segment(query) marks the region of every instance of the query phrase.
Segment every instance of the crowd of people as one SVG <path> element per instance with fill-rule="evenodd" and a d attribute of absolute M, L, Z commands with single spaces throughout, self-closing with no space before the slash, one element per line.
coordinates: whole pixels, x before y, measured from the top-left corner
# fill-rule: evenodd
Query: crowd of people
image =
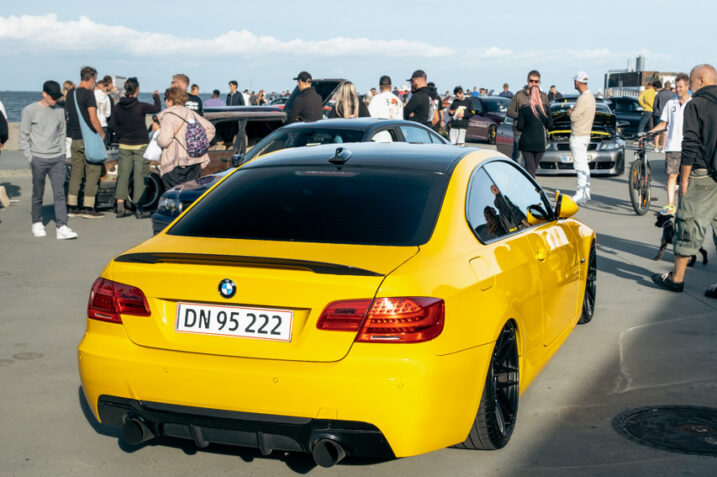
<path fill-rule="evenodd" d="M 57 239 L 73 239 L 78 235 L 68 227 L 68 217 L 102 218 L 103 214 L 94 207 L 103 161 L 91 160 L 88 151 L 96 139 L 107 145 L 113 135 L 119 147 L 115 214 L 120 218 L 132 215 L 127 206 L 130 176 L 134 184 L 132 201 L 137 219 L 150 216 L 141 207 L 150 160 L 158 160 L 163 184 L 168 188 L 196 178 L 209 161 L 207 150 L 216 130 L 203 116 L 204 104 L 199 96 L 199 87 L 184 74 L 175 74 L 164 94 L 164 109 L 157 90 L 152 95 L 153 103 L 139 102 L 140 82 L 134 77 L 126 79 L 122 98 L 109 75 L 98 81 L 95 68 L 83 67 L 78 86 L 67 80 L 62 87 L 55 81 L 44 82 L 41 100 L 23 109 L 18 143 L 31 165 L 33 181 L 32 210 L 32 234 L 38 238 L 46 235 L 41 215 L 45 182 L 48 177 L 53 190 Z M 672 272 L 651 277 L 660 286 L 673 291 L 682 291 L 687 260 L 700 246 L 711 224 L 717 244 L 717 73 L 711 65 L 698 65 L 690 75 L 678 74 L 674 86 L 654 81 L 637 98 L 644 110 L 638 134 L 655 133 L 654 150 L 665 152 L 668 181 L 668 201 L 661 213 L 676 215 L 675 266 Z M 411 94 L 393 85 L 390 76 L 380 76 L 378 85 L 361 98 L 353 82 L 344 81 L 335 93 L 329 118 L 375 117 L 416 121 L 449 136 L 451 144 L 463 145 L 470 118 L 475 113 L 469 96 L 487 96 L 487 89 L 474 87 L 470 92 L 459 86 L 441 96 L 420 68 L 410 76 Z M 513 160 L 522 154 L 527 171 L 534 176 L 546 147 L 545 132 L 553 127 L 549 102 L 563 97 L 552 84 L 547 94 L 541 90 L 541 74 L 536 70 L 529 71 L 526 85 L 514 94 L 506 83 L 498 95 L 511 99 L 506 114 L 513 119 L 514 139 Z M 581 205 L 590 200 L 590 172 L 587 155 L 596 108 L 596 97 L 588 88 L 588 75 L 581 70 L 572 78 L 579 97 L 568 112 L 571 123 L 570 148 L 577 177 L 575 201 Z M 286 106 L 286 123 L 323 120 L 323 100 L 313 87 L 313 76 L 304 70 L 295 77 L 298 92 Z M 255 105 L 260 106 L 277 97 L 288 96 L 290 92 L 274 93 L 239 91 L 237 81 L 229 81 L 229 92 L 223 101 L 219 90 L 214 90 L 206 107 Z M 7 139 L 6 115 L 0 103 L 0 147 Z M 66 202 L 64 188 L 66 155 L 70 155 L 72 166 Z M 708 296 L 717 297 L 717 283 L 707 291 Z M 155 115 L 151 126 L 146 128 L 146 115 Z M 0 189 L 0 202 L 8 200 L 4 190 Z M 81 205 L 79 193 L 84 182 L 84 192 Z M 680 201 L 675 199 L 675 188 L 679 189 Z"/>

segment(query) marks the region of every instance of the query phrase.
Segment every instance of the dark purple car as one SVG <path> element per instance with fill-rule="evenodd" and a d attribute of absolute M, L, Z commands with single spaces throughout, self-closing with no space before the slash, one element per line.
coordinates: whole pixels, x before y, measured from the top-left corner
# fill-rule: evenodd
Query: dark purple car
<path fill-rule="evenodd" d="M 497 96 L 489 96 L 485 97 L 470 97 L 474 114 L 469 120 L 469 124 L 466 133 L 466 139 L 470 141 L 480 140 L 489 142 L 491 144 L 495 143 L 497 127 L 505 120 L 506 114 L 510 99 Z"/>

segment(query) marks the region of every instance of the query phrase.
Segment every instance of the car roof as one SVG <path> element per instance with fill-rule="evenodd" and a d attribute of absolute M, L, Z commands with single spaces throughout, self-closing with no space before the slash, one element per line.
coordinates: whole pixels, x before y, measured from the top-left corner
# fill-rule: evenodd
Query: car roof
<path fill-rule="evenodd" d="M 306 128 L 310 129 L 319 128 L 342 129 L 358 129 L 362 130 L 373 127 L 398 125 L 417 126 L 429 130 L 431 130 L 418 123 L 413 121 L 393 119 L 387 119 L 368 117 L 361 117 L 359 118 L 353 118 L 349 119 L 339 118 L 326 119 L 314 122 L 302 122 L 292 123 L 283 127 L 285 129 L 299 129 Z"/>
<path fill-rule="evenodd" d="M 345 152 L 349 150 L 350 156 L 344 164 L 335 164 L 338 168 L 343 165 L 358 166 L 396 168 L 445 174 L 450 173 L 458 162 L 465 156 L 480 149 L 439 144 L 376 143 L 342 143 L 285 149 L 264 155 L 261 160 L 248 162 L 242 169 L 283 166 L 290 165 L 296 166 L 303 165 L 331 165 L 330 159 L 336 156 L 340 149 Z"/>

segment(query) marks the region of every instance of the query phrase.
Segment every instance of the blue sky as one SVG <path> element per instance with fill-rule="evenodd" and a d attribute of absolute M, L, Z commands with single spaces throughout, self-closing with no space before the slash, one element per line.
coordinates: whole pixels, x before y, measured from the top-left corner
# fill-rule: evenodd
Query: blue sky
<path fill-rule="evenodd" d="M 205 91 L 226 90 L 228 79 L 238 79 L 240 88 L 278 90 L 294 87 L 291 79 L 299 70 L 309 70 L 315 78 L 339 77 L 351 79 L 362 92 L 376 84 L 381 74 L 388 74 L 401 85 L 415 68 L 424 69 L 442 92 L 455 86 L 499 88 L 507 81 L 513 91 L 524 84 L 527 71 L 535 67 L 543 73 L 543 88 L 555 83 L 561 91 L 572 91 L 572 73 L 584 69 L 591 78 L 590 87 L 595 91 L 601 88 L 606 70 L 623 68 L 639 54 L 645 55 L 647 69 L 686 71 L 699 62 L 717 63 L 717 50 L 710 38 L 717 15 L 717 4 L 707 1 L 693 1 L 678 9 L 679 2 L 655 0 L 648 3 L 606 0 L 602 2 L 530 1 L 407 2 L 322 0 L 286 1 L 183 1 L 61 2 L 53 1 L 11 2 L 4 0 L 0 13 L 0 90 L 38 90 L 45 79 L 78 81 L 80 67 L 88 63 L 104 74 L 137 76 L 144 91 L 167 88 L 173 73 L 184 72 Z"/>

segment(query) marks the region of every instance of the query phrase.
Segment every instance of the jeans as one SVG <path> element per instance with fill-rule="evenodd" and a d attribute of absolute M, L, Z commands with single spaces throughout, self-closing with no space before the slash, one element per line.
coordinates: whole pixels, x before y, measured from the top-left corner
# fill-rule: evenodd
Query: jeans
<path fill-rule="evenodd" d="M 72 207 L 78 206 L 78 197 L 83 178 L 85 179 L 84 195 L 83 206 L 89 208 L 94 208 L 96 195 L 98 190 L 99 181 L 102 173 L 103 164 L 91 164 L 85 160 L 84 151 L 84 143 L 82 139 L 73 139 L 71 147 L 71 157 L 72 169 L 68 189 L 67 204 Z"/>
<path fill-rule="evenodd" d="M 577 194 L 589 194 L 590 188 L 590 171 L 587 159 L 587 148 L 590 140 L 590 136 L 570 136 L 570 147 L 573 158 L 575 170 L 577 174 Z"/>
<path fill-rule="evenodd" d="M 646 131 L 650 126 L 651 121 L 653 116 L 653 112 L 644 111 L 641 118 L 638 128 L 638 133 Z"/>
<path fill-rule="evenodd" d="M 42 206 L 46 176 L 49 176 L 53 194 L 55 217 L 55 221 L 58 228 L 67 224 L 68 218 L 64 191 L 65 171 L 65 156 L 62 155 L 54 158 L 41 158 L 33 156 L 31 162 L 33 190 L 32 188 L 31 211 L 32 223 L 42 222 Z"/>
<path fill-rule="evenodd" d="M 132 202 L 136 205 L 141 205 L 146 187 L 146 179 L 149 172 L 150 161 L 144 158 L 143 155 L 146 149 L 146 145 L 139 149 L 125 149 L 120 146 L 119 153 L 117 184 L 115 198 L 119 200 L 129 200 L 129 191 L 128 191 L 130 175 L 133 175 L 133 193 Z"/>
<path fill-rule="evenodd" d="M 514 130 L 513 133 L 514 138 L 512 155 L 512 159 L 516 162 L 518 162 L 520 155 L 519 145 L 519 141 L 521 133 L 517 131 Z"/>

